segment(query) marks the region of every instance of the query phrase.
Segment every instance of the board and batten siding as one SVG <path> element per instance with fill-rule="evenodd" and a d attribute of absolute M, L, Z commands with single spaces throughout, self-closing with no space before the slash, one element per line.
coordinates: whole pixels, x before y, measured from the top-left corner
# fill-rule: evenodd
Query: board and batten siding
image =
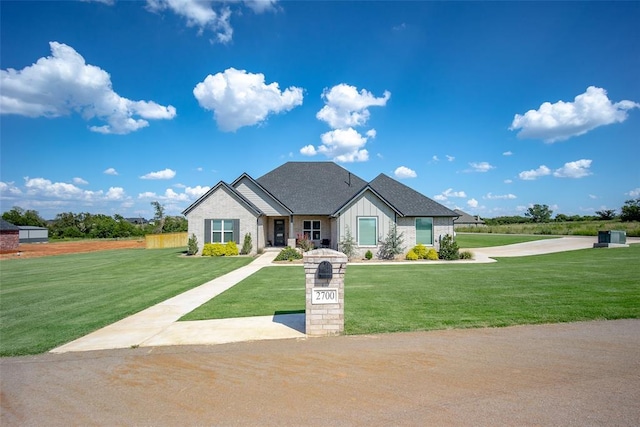
<path fill-rule="evenodd" d="M 289 216 L 289 212 L 255 184 L 245 177 L 240 180 L 234 187 L 236 191 L 237 191 L 267 216 Z"/>
<path fill-rule="evenodd" d="M 389 231 L 390 224 L 395 222 L 395 212 L 383 201 L 370 191 L 366 191 L 359 197 L 349 204 L 339 217 L 338 240 L 345 239 L 347 225 L 356 243 L 358 242 L 358 217 L 377 217 L 377 229 L 379 241 L 385 239 Z M 367 250 L 371 250 L 375 254 L 378 248 L 364 247 L 358 252 L 362 252 L 362 257 Z"/>
<path fill-rule="evenodd" d="M 405 251 L 406 252 L 416 245 L 416 232 L 415 225 L 417 217 L 401 217 L 397 219 L 398 229 L 398 233 L 404 233 L 403 236 Z M 453 235 L 453 217 L 431 217 L 433 220 L 433 247 L 437 250 L 439 250 L 439 239 L 447 234 Z M 424 216 L 428 218 L 430 216 Z"/>
<path fill-rule="evenodd" d="M 256 236 L 260 241 L 260 233 L 258 221 L 258 215 L 247 208 L 246 204 L 241 202 L 238 197 L 232 194 L 225 187 L 219 187 L 218 189 L 187 214 L 188 224 L 188 233 L 190 237 L 193 234 L 198 238 L 198 254 L 202 255 L 202 250 L 205 243 L 205 227 L 204 223 L 206 219 L 239 219 L 239 249 L 241 249 L 244 237 L 247 233 L 251 233 L 253 242 L 253 254 L 259 246 L 256 245 Z"/>

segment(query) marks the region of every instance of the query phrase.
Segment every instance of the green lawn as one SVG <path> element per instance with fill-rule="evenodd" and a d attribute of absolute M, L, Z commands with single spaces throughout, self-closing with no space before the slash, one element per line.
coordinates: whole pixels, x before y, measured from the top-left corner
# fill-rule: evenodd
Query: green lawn
<path fill-rule="evenodd" d="M 628 248 L 592 249 L 518 258 L 502 258 L 492 264 L 364 265 L 351 264 L 347 268 L 345 290 L 345 329 L 347 334 L 363 334 L 402 331 L 562 322 L 598 319 L 640 318 L 640 245 L 633 245 Z M 269 315 L 279 311 L 301 311 L 305 310 L 303 269 L 297 267 L 272 267 L 260 271 L 186 316 L 182 320 Z"/>
<path fill-rule="evenodd" d="M 487 247 L 500 246 L 539 240 L 558 238 L 557 236 L 525 235 L 489 234 L 461 233 L 457 233 L 455 239 L 459 247 L 465 249 Z"/>
<path fill-rule="evenodd" d="M 180 256 L 184 250 L 172 249 L 149 250 L 131 249 L 28 259 L 7 260 L 0 262 L 0 355 L 5 356 L 41 353 L 107 325 L 249 263 L 252 258 L 244 257 L 218 258 Z"/>

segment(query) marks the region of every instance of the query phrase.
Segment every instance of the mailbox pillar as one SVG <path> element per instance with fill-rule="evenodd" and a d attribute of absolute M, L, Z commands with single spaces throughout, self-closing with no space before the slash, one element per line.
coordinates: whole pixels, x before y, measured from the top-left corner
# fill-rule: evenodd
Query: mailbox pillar
<path fill-rule="evenodd" d="M 329 249 L 317 249 L 303 254 L 306 283 L 306 290 L 305 333 L 309 336 L 322 336 L 339 335 L 344 332 L 344 277 L 348 259 L 345 254 Z"/>

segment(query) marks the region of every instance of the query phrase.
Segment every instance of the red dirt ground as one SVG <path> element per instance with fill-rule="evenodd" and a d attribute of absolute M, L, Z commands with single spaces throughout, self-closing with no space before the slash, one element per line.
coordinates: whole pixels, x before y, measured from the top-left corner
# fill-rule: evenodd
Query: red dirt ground
<path fill-rule="evenodd" d="M 138 248 L 145 248 L 145 239 L 137 239 L 135 240 L 92 240 L 68 242 L 58 242 L 40 243 L 20 244 L 18 250 L 7 253 L 0 253 L 0 259 L 31 258 L 57 255 L 73 253 L 82 253 L 108 250 Z"/>

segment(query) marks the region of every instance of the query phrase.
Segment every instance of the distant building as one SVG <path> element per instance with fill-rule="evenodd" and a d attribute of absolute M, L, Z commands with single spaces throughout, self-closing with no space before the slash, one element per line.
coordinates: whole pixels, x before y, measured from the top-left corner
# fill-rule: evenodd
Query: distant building
<path fill-rule="evenodd" d="M 137 218 L 125 218 L 125 220 L 132 224 L 137 225 L 145 225 L 149 223 L 149 221 L 144 218 L 140 217 L 135 217 Z"/>
<path fill-rule="evenodd" d="M 453 210 L 460 216 L 456 219 L 454 219 L 454 228 L 465 227 L 478 227 L 485 226 L 485 222 L 477 215 L 473 216 L 458 209 Z"/>
<path fill-rule="evenodd" d="M 18 226 L 19 230 L 19 243 L 39 243 L 48 242 L 48 230 L 46 227 L 28 226 Z"/>
<path fill-rule="evenodd" d="M 16 251 L 19 246 L 19 227 L 12 224 L 5 220 L 0 218 L 0 252 L 9 252 Z"/>

